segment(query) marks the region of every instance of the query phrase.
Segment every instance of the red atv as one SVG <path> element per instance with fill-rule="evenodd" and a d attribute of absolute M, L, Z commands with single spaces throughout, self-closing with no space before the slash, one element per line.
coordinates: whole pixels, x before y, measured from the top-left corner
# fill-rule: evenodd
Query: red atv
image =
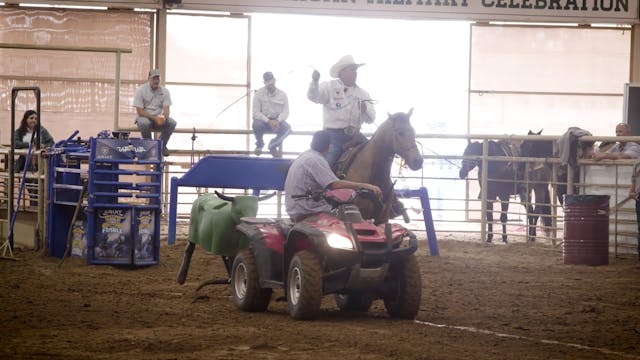
<path fill-rule="evenodd" d="M 341 310 L 367 312 L 374 300 L 383 299 L 387 312 L 392 318 L 415 319 L 419 309 L 421 297 L 421 276 L 417 260 L 413 254 L 417 249 L 417 240 L 414 234 L 400 225 L 387 223 L 376 226 L 372 222 L 364 220 L 353 202 L 357 196 L 375 197 L 371 191 L 338 189 L 318 194 L 301 195 L 305 197 L 323 197 L 332 207 L 332 212 L 315 215 L 293 224 L 287 220 L 280 220 L 253 218 L 242 218 L 236 229 L 248 237 L 250 246 L 239 251 L 232 264 L 230 281 L 235 306 L 244 311 L 265 311 L 270 303 L 273 288 L 284 288 L 291 316 L 295 319 L 313 319 L 318 315 L 323 294 L 334 294 L 337 305 Z"/>

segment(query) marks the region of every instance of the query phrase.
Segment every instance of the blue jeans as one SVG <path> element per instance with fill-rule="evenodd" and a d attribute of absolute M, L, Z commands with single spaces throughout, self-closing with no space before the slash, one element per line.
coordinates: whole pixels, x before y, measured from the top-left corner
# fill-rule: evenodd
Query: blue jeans
<path fill-rule="evenodd" d="M 274 133 L 278 134 L 269 142 L 269 149 L 281 146 L 285 138 L 288 137 L 291 132 L 291 127 L 286 121 L 282 121 L 276 131 L 271 130 L 270 126 L 265 122 L 261 120 L 255 120 L 254 118 L 252 126 L 256 140 L 256 147 L 260 148 L 264 147 L 264 142 L 263 137 L 265 133 Z"/>
<path fill-rule="evenodd" d="M 331 168 L 340 157 L 344 151 L 343 146 L 349 142 L 353 139 L 353 135 L 346 135 L 343 129 L 326 129 L 330 136 L 330 144 L 329 149 L 325 157 Z M 361 137 L 361 141 L 366 141 L 366 137 L 359 132 L 359 136 Z"/>
<path fill-rule="evenodd" d="M 142 138 L 147 139 L 151 139 L 151 134 L 152 130 L 161 132 L 161 138 L 163 142 L 163 147 L 166 147 L 170 137 L 174 131 L 177 124 L 175 120 L 171 118 L 167 118 L 162 126 L 158 126 L 155 122 L 145 117 L 137 116 L 135 122 L 142 135 Z"/>

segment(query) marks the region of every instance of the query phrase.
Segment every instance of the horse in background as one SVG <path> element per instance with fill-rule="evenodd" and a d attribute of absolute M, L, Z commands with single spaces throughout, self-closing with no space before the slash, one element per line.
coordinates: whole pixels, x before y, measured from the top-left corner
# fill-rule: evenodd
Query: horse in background
<path fill-rule="evenodd" d="M 538 161 L 534 162 L 518 162 L 517 178 L 521 181 L 521 188 L 520 192 L 522 201 L 527 210 L 528 230 L 528 241 L 534 242 L 537 234 L 536 230 L 538 220 L 540 217 L 544 225 L 545 235 L 549 236 L 552 222 L 551 215 L 551 200 L 549 187 L 552 177 L 552 169 L 551 164 L 543 161 Z M 553 157 L 553 140 L 531 140 L 525 139 L 520 146 L 520 156 L 526 158 L 534 158 L 547 159 Z M 529 130 L 527 135 L 539 136 L 542 132 L 542 130 L 536 133 Z"/>
<path fill-rule="evenodd" d="M 392 115 L 388 113 L 388 119 L 383 122 L 369 140 L 345 152 L 340 158 L 334 167 L 338 177 L 351 181 L 370 183 L 376 185 L 381 189 L 383 194 L 382 207 L 374 201 L 367 199 L 357 199 L 356 203 L 364 219 L 374 219 L 376 224 L 385 223 L 389 219 L 401 214 L 408 220 L 405 209 L 396 197 L 390 175 L 392 163 L 396 154 L 400 156 L 411 170 L 418 170 L 422 168 L 423 158 L 416 144 L 415 131 L 411 125 L 410 120 L 413 108 L 406 113 L 399 112 Z"/>
<path fill-rule="evenodd" d="M 481 175 L 483 172 L 483 164 L 482 159 L 468 159 L 465 157 L 478 156 L 483 155 L 483 143 L 479 142 L 470 142 L 463 152 L 463 158 L 459 174 L 460 179 L 465 179 L 470 171 L 478 166 L 478 181 L 481 187 L 479 198 L 482 198 L 482 193 L 485 192 L 487 201 L 485 208 L 487 223 L 487 236 L 486 241 L 491 242 L 493 238 L 493 206 L 496 199 L 500 201 L 501 205 L 500 219 L 502 226 L 502 241 L 507 244 L 506 223 L 510 197 L 515 194 L 519 194 L 519 188 L 517 180 L 517 169 L 515 164 L 509 162 L 493 160 L 487 160 L 487 184 L 486 188 L 482 188 L 482 182 Z M 488 141 L 488 157 L 500 156 L 505 157 L 514 155 L 512 149 L 502 142 Z"/>

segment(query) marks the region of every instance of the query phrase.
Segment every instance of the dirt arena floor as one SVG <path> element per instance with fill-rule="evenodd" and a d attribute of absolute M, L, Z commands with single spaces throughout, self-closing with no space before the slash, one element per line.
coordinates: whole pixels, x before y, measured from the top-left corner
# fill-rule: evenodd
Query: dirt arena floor
<path fill-rule="evenodd" d="M 162 245 L 160 265 L 136 269 L 88 265 L 82 258 L 68 258 L 64 262 L 33 251 L 16 251 L 15 260 L 0 260 L 0 359 L 418 359 L 640 359 L 640 271 L 636 257 L 611 258 L 608 266 L 563 265 L 562 247 L 539 244 L 488 245 L 477 241 L 439 240 L 440 257 L 429 257 L 427 243 L 422 241 L 418 255 L 421 266 L 423 292 L 421 309 L 416 321 L 391 320 L 387 317 L 382 302 L 376 302 L 369 314 L 341 314 L 331 297 L 325 297 L 320 318 L 310 322 L 293 321 L 288 315 L 286 303 L 273 301 L 266 313 L 244 313 L 234 309 L 228 285 L 212 285 L 195 292 L 201 281 L 224 276 L 222 261 L 200 249 L 196 249 L 187 282 L 181 286 L 175 281 L 185 242 L 184 237 L 174 246 Z"/>

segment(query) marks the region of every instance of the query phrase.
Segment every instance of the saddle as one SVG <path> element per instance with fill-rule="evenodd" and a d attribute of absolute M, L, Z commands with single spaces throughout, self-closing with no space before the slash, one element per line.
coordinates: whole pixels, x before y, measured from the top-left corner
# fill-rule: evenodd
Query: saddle
<path fill-rule="evenodd" d="M 502 140 L 497 141 L 497 142 L 500 146 L 505 155 L 505 156 L 512 157 L 518 157 L 520 152 L 519 145 L 511 141 L 504 139 Z"/>
<path fill-rule="evenodd" d="M 338 159 L 333 166 L 333 170 L 336 175 L 339 179 L 344 179 L 349 168 L 353 162 L 356 156 L 364 147 L 368 140 L 367 140 L 345 150 Z"/>
<path fill-rule="evenodd" d="M 367 140 L 345 150 L 333 166 L 333 171 L 339 179 L 345 179 L 347 172 L 354 160 L 357 154 L 362 150 L 369 140 Z M 385 204 L 390 202 L 391 206 L 390 217 L 393 218 L 402 215 L 405 222 L 408 223 L 409 221 L 408 215 L 404 206 L 397 198 L 391 187 L 391 192 L 388 198 L 383 200 Z M 378 213 L 381 209 L 376 209 L 375 212 Z"/>
<path fill-rule="evenodd" d="M 519 145 L 507 139 L 503 139 L 498 141 L 497 142 L 506 157 L 516 158 L 519 157 L 520 150 Z M 518 162 L 509 161 L 505 165 L 515 173 L 516 173 L 518 168 Z"/>

